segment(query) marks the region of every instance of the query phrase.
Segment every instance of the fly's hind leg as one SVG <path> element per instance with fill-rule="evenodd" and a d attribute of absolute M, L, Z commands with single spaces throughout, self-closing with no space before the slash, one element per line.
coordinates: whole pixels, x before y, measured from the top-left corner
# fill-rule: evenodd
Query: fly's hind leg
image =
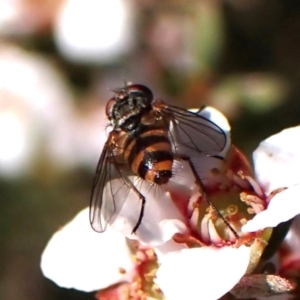
<path fill-rule="evenodd" d="M 140 200 L 141 201 L 141 205 L 139 217 L 136 224 L 133 229 L 131 233 L 134 234 L 138 229 L 142 221 L 144 214 L 145 206 L 146 202 L 146 198 L 142 195 L 131 181 L 132 180 L 128 180 L 130 179 L 126 180 L 126 184 L 130 186 L 130 187 L 136 194 Z"/>
<path fill-rule="evenodd" d="M 146 201 L 145 197 L 141 194 L 138 192 L 141 202 L 141 207 L 139 217 L 136 224 L 133 229 L 132 232 L 133 235 L 136 232 L 140 225 L 142 221 L 144 214 L 145 207 Z"/>
<path fill-rule="evenodd" d="M 190 157 L 182 155 L 175 155 L 174 158 L 174 160 L 180 161 L 184 161 L 188 162 L 190 168 L 193 173 L 196 183 L 202 192 L 204 197 L 208 204 L 216 213 L 218 217 L 222 219 L 222 220 L 225 224 L 232 232 L 237 239 L 239 238 L 239 236 L 237 232 L 235 230 L 224 217 L 220 212 L 218 209 L 212 202 L 209 198 L 205 191 L 204 185 L 203 184 L 190 158 Z"/>

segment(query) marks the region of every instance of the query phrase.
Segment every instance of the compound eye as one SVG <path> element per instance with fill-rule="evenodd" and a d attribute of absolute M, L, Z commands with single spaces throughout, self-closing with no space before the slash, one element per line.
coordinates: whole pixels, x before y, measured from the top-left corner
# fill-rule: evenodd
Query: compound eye
<path fill-rule="evenodd" d="M 154 100 L 153 99 L 153 94 L 151 90 L 147 87 L 143 85 L 139 84 L 134 84 L 126 87 L 126 92 L 127 90 L 128 95 L 141 96 L 145 98 L 150 101 Z"/>
<path fill-rule="evenodd" d="M 107 119 L 111 119 L 112 115 L 112 109 L 116 102 L 116 100 L 113 96 L 113 98 L 111 98 L 108 102 L 106 106 L 106 116 L 109 118 Z"/>

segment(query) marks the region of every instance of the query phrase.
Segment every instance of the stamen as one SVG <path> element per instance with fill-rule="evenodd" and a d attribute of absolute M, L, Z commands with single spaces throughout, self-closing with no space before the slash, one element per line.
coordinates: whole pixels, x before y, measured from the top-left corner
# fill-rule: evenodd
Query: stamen
<path fill-rule="evenodd" d="M 151 282 L 152 284 L 154 277 L 155 279 L 156 273 L 156 269 L 154 269 L 149 272 L 150 273 L 144 274 L 144 277 L 147 282 Z"/>
<path fill-rule="evenodd" d="M 198 229 L 199 217 L 200 213 L 199 211 L 199 207 L 195 207 L 193 211 L 192 215 L 190 219 L 190 223 L 191 229 L 195 230 L 196 232 Z"/>
<path fill-rule="evenodd" d="M 173 240 L 178 243 L 182 243 L 186 244 L 186 246 L 190 248 L 197 247 L 207 246 L 208 245 L 192 236 L 187 234 L 183 234 L 177 233 L 173 236 Z"/>
<path fill-rule="evenodd" d="M 121 297 L 124 299 L 129 299 L 130 295 L 130 290 L 129 286 L 124 286 L 121 291 Z"/>
<path fill-rule="evenodd" d="M 248 205 L 252 207 L 251 208 L 250 211 L 248 208 L 248 212 L 252 214 L 253 213 L 257 214 L 258 213 L 264 210 L 265 210 L 265 202 L 261 199 L 258 197 L 254 195 L 250 195 L 243 192 L 243 193 L 240 194 L 240 199 Z"/>
<path fill-rule="evenodd" d="M 238 175 L 234 174 L 232 178 L 232 179 L 235 183 L 235 184 L 239 186 L 243 189 L 245 189 L 249 188 L 249 182 L 245 180 L 245 179 L 244 175 L 239 174 L 242 172 L 238 172 Z"/>
<path fill-rule="evenodd" d="M 228 206 L 226 210 L 228 216 L 232 216 L 236 214 L 238 211 L 238 207 L 235 205 L 232 204 Z"/>
<path fill-rule="evenodd" d="M 194 210 L 196 205 L 197 205 L 198 202 L 199 204 L 199 198 L 200 200 L 202 196 L 200 192 L 197 191 L 196 193 L 192 195 L 193 196 L 189 199 L 188 208 L 187 206 L 188 213 L 189 215 L 193 213 Z"/>
<path fill-rule="evenodd" d="M 248 222 L 246 218 L 243 218 L 239 220 L 239 221 L 241 225 L 242 226 L 246 224 Z"/>
<path fill-rule="evenodd" d="M 210 215 L 208 214 L 206 214 L 203 218 L 201 222 L 200 234 L 203 241 L 207 243 L 209 243 L 210 239 L 209 228 L 208 229 L 210 219 Z"/>
<path fill-rule="evenodd" d="M 232 242 L 236 241 L 237 238 L 236 237 L 232 231 L 231 229 L 226 226 L 224 229 L 224 233 L 229 237 L 225 238 Z M 238 231 L 234 223 L 230 223 L 231 226 L 237 233 Z"/>
<path fill-rule="evenodd" d="M 156 294 L 162 294 L 162 292 L 158 285 L 154 283 L 152 287 L 153 292 Z"/>
<path fill-rule="evenodd" d="M 210 218 L 208 222 L 208 226 L 210 241 L 214 244 L 218 244 L 222 242 L 222 240 L 216 229 L 216 228 L 212 220 Z"/>
<path fill-rule="evenodd" d="M 251 215 L 255 214 L 254 210 L 252 209 L 254 208 L 248 208 L 247 211 L 248 214 Z"/>
<path fill-rule="evenodd" d="M 245 176 L 245 180 L 246 178 L 254 190 L 255 192 L 258 196 L 263 198 L 264 196 L 264 194 L 261 188 L 257 182 L 251 177 L 249 176 Z"/>
<path fill-rule="evenodd" d="M 147 249 L 146 252 L 145 252 L 148 258 L 148 260 L 151 260 L 155 258 L 156 256 L 154 251 L 151 247 L 151 249 Z"/>
<path fill-rule="evenodd" d="M 266 210 L 265 209 L 263 205 L 255 204 L 253 205 L 252 206 L 253 210 L 255 214 L 259 214 L 257 213 L 264 211 L 262 210 Z"/>

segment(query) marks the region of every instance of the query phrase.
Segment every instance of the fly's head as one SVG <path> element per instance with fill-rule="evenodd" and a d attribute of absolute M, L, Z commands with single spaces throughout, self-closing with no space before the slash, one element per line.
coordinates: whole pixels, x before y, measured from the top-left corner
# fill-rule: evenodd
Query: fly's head
<path fill-rule="evenodd" d="M 108 101 L 106 108 L 106 114 L 111 123 L 115 130 L 122 130 L 128 132 L 135 130 L 140 123 L 142 118 L 145 113 L 149 112 L 152 108 L 153 95 L 150 89 L 145 86 L 137 84 L 132 84 L 134 85 L 129 85 L 122 88 L 114 90 L 115 96 Z"/>

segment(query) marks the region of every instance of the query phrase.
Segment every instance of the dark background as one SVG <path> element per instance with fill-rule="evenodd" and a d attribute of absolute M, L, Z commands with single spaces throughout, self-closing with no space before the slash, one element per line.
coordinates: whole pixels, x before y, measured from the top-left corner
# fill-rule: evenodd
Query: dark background
<path fill-rule="evenodd" d="M 41 120 L 51 112 L 43 108 L 36 113 L 34 104 L 39 102 L 39 98 L 30 97 L 32 103 L 23 108 L 25 101 L 19 94 L 14 98 L 13 105 L 10 97 L 21 90 L 21 81 L 11 82 L 9 89 L 5 79 L 14 68 L 0 69 L 0 118 L 7 111 L 15 112 L 24 128 L 34 126 L 25 137 L 25 146 L 35 148 L 30 157 L 21 155 L 21 160 L 29 161 L 27 168 L 20 167 L 18 162 L 7 167 L 14 172 L 9 172 L 0 165 L 0 298 L 7 300 L 26 300 L 93 299 L 93 295 L 59 288 L 43 277 L 39 268 L 40 256 L 47 242 L 56 230 L 71 219 L 78 211 L 88 205 L 93 173 L 105 139 L 103 106 L 111 95 L 109 90 L 123 85 L 125 80 L 146 84 L 159 96 L 168 102 L 188 108 L 206 104 L 215 106 L 227 115 L 232 125 L 233 142 L 249 156 L 261 140 L 285 128 L 300 123 L 300 2 L 295 0 L 234 0 L 168 1 L 148 0 L 122 1 L 131 7 L 129 15 L 134 25 L 130 33 L 133 38 L 130 50 L 122 51 L 113 58 L 107 59 L 103 56 L 93 59 L 73 59 L 67 53 L 63 54 L 55 39 L 55 25 L 64 1 L 43 1 L 25 0 L 13 9 L 17 12 L 5 26 L 1 26 L 5 15 L 0 11 L 0 49 L 16 50 L 23 54 L 23 60 L 42 59 L 46 64 L 43 68 L 55 68 L 54 81 L 60 82 L 69 93 L 69 99 L 63 98 L 54 105 L 59 112 L 67 102 L 71 109 L 67 116 L 73 115 L 71 123 L 62 117 L 45 121 Z M 115 21 L 113 14 L 102 26 L 86 28 L 89 16 L 77 11 L 78 22 L 90 37 L 91 41 L 99 42 L 98 32 L 104 29 L 109 32 Z M 56 135 L 54 141 L 58 147 L 67 143 L 71 144 L 70 153 L 66 152 L 60 159 L 52 158 L 48 140 L 57 127 L 62 131 L 68 131 L 66 135 Z M 34 92 L 37 87 L 29 84 L 28 89 Z M 40 89 L 48 93 L 49 84 Z M 6 138 L 15 138 L 12 131 Z M 0 142 L 6 145 L 10 142 L 4 139 Z M 72 158 L 71 163 L 63 157 Z M 4 131 L 10 133 L 10 126 Z M 32 125 L 32 118 L 37 118 Z"/>

